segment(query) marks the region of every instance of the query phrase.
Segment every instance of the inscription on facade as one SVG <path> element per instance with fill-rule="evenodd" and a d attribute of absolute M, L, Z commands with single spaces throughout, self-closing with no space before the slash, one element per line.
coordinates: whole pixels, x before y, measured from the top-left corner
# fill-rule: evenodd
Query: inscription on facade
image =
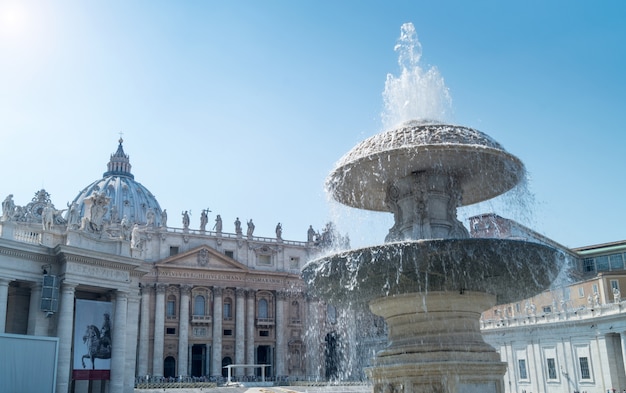
<path fill-rule="evenodd" d="M 285 279 L 268 277 L 247 277 L 243 275 L 229 274 L 225 274 L 206 272 L 180 271 L 158 271 L 158 277 L 169 278 L 198 279 L 205 280 L 232 281 L 258 283 L 283 284 L 287 281 L 283 280 Z"/>
<path fill-rule="evenodd" d="M 66 267 L 66 272 L 100 279 L 104 278 L 121 281 L 129 281 L 130 279 L 129 272 L 121 271 L 102 267 L 78 264 L 68 263 Z"/>

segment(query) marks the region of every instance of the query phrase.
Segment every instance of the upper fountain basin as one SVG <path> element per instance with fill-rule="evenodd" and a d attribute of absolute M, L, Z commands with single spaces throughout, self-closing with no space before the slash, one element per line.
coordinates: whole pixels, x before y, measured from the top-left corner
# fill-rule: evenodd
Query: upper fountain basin
<path fill-rule="evenodd" d="M 326 181 L 326 187 L 335 200 L 349 206 L 376 211 L 390 211 L 385 203 L 387 187 L 395 179 L 406 177 L 412 173 L 426 171 L 446 173 L 454 177 L 461 190 L 461 206 L 480 202 L 497 196 L 509 190 L 519 183 L 524 174 L 524 166 L 519 159 L 506 151 L 501 145 L 485 134 L 472 128 L 429 121 L 414 121 L 405 122 L 397 128 L 380 133 L 361 142 L 340 159 Z"/>
<path fill-rule="evenodd" d="M 302 275 L 311 291 L 320 298 L 339 303 L 366 304 L 371 299 L 408 293 L 426 293 L 434 291 L 478 291 L 496 295 L 498 304 L 509 303 L 533 296 L 549 287 L 560 271 L 565 261 L 564 255 L 554 248 L 540 244 L 518 240 L 482 239 L 439 239 L 397 242 L 342 252 L 314 260 L 305 265 Z"/>

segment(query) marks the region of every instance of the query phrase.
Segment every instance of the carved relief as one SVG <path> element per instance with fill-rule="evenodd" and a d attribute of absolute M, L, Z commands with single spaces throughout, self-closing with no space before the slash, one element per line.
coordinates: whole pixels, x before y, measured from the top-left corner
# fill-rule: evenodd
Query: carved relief
<path fill-rule="evenodd" d="M 201 266 L 207 266 L 209 263 L 209 251 L 206 249 L 204 248 L 200 250 L 197 255 L 198 264 Z"/>

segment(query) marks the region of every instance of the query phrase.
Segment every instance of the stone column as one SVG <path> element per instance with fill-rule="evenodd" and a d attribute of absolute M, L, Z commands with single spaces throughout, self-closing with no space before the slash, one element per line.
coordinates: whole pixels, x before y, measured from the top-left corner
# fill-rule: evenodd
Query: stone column
<path fill-rule="evenodd" d="M 63 282 L 61 290 L 60 308 L 57 317 L 58 324 L 57 327 L 57 335 L 59 339 L 59 347 L 57 367 L 56 391 L 60 393 L 65 393 L 69 391 L 69 387 L 71 368 L 72 336 L 74 321 L 74 300 L 76 283 Z"/>
<path fill-rule="evenodd" d="M 189 310 L 191 286 L 189 285 L 181 285 L 180 290 L 181 297 L 180 298 L 179 332 L 178 349 L 178 375 L 184 376 L 188 376 L 188 358 L 189 350 L 188 345 L 189 323 Z"/>
<path fill-rule="evenodd" d="M 235 364 L 245 364 L 245 290 L 241 288 L 236 288 L 235 321 Z M 244 375 L 244 368 L 235 368 L 235 375 L 240 376 Z"/>
<path fill-rule="evenodd" d="M 27 335 L 46 336 L 48 335 L 48 322 L 50 319 L 46 317 L 45 313 L 40 310 L 41 297 L 42 293 L 42 282 L 33 282 L 30 287 L 31 288 L 29 309 L 28 314 L 28 320 Z"/>
<path fill-rule="evenodd" d="M 7 278 L 0 277 L 0 333 L 5 333 L 6 329 L 6 324 L 8 301 L 8 287 L 11 280 Z"/>
<path fill-rule="evenodd" d="M 222 377 L 222 371 L 221 367 L 222 358 L 222 337 L 223 333 L 222 329 L 223 311 L 223 299 L 222 301 L 223 288 L 217 287 L 213 287 L 213 337 L 211 371 L 211 376 L 216 377 Z"/>
<path fill-rule="evenodd" d="M 150 314 L 150 300 L 151 288 L 147 286 L 142 286 L 141 291 L 141 301 L 139 341 L 138 354 L 137 375 L 144 377 L 149 374 L 148 373 L 149 336 Z"/>
<path fill-rule="evenodd" d="M 623 362 L 624 364 L 624 368 L 626 371 L 626 332 L 620 332 L 621 349 Z"/>
<path fill-rule="evenodd" d="M 136 374 L 135 374 L 137 358 L 137 345 L 138 337 L 139 317 L 140 301 L 139 294 L 136 292 L 128 295 L 128 305 L 126 329 L 126 362 L 125 369 L 124 392 L 127 393 L 133 393 Z"/>
<path fill-rule="evenodd" d="M 169 285 L 160 283 L 161 284 L 156 284 L 156 295 L 155 314 L 154 319 L 155 323 L 154 332 L 153 365 L 153 376 L 163 376 L 164 333 L 165 313 L 165 293 L 168 286 Z"/>
<path fill-rule="evenodd" d="M 210 375 L 211 366 L 211 360 L 212 348 L 210 344 L 207 344 L 206 348 L 205 357 L 205 365 L 203 371 L 203 375 Z"/>
<path fill-rule="evenodd" d="M 275 367 L 277 377 L 282 376 L 286 376 L 285 361 L 286 356 L 285 345 L 285 337 L 286 333 L 285 328 L 285 318 L 284 316 L 285 304 L 287 297 L 287 293 L 279 290 L 276 294 L 276 317 L 275 321 L 276 325 L 276 346 L 275 353 L 276 369 Z"/>
<path fill-rule="evenodd" d="M 255 358 L 254 354 L 255 348 L 255 344 L 254 340 L 256 327 L 255 326 L 255 306 L 256 292 L 253 290 L 248 290 L 246 293 L 247 300 L 246 313 L 247 313 L 246 320 L 246 336 L 245 340 L 246 360 L 246 364 L 255 364 Z M 246 376 L 254 376 L 255 369 L 251 368 L 246 368 Z"/>
<path fill-rule="evenodd" d="M 127 312 L 128 300 L 127 293 L 118 290 L 115 294 L 115 310 L 112 330 L 111 361 L 110 391 L 115 392 L 124 392 L 124 373 L 126 366 L 126 339 L 127 317 Z"/>

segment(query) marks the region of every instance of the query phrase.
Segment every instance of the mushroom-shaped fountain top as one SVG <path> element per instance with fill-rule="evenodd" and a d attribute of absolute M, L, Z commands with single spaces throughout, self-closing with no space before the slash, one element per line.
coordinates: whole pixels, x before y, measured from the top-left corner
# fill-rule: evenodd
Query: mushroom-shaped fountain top
<path fill-rule="evenodd" d="M 458 202 L 459 206 L 477 203 L 497 196 L 509 190 L 519 183 L 524 173 L 524 166 L 518 158 L 509 153 L 497 142 L 485 134 L 472 128 L 429 121 L 418 121 L 412 120 L 404 123 L 397 128 L 380 133 L 361 142 L 339 160 L 338 164 L 326 181 L 326 186 L 334 199 L 348 206 L 376 211 L 392 211 L 386 202 L 387 187 L 396 179 L 404 178 L 412 174 L 423 172 L 431 172 L 452 176 L 460 189 L 461 197 Z"/>

